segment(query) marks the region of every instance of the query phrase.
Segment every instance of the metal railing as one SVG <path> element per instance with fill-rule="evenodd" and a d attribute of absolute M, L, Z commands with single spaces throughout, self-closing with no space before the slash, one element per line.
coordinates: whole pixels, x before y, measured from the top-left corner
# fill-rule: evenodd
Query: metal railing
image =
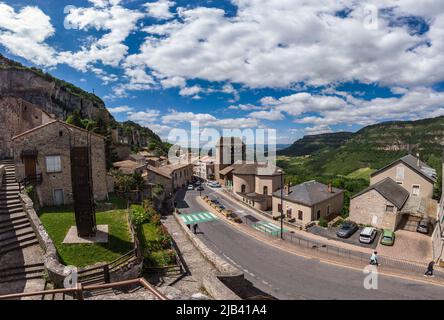
<path fill-rule="evenodd" d="M 18 182 L 19 186 L 19 190 L 22 190 L 31 185 L 41 184 L 43 180 L 42 174 L 40 173 L 32 176 L 28 176 Z"/>
<path fill-rule="evenodd" d="M 73 294 L 73 297 L 78 300 L 84 300 L 84 292 L 91 292 L 99 290 L 108 289 L 113 289 L 135 285 L 138 285 L 143 287 L 155 296 L 159 300 L 169 300 L 166 296 L 153 287 L 146 279 L 142 278 L 135 279 L 112 283 L 105 284 L 89 285 L 85 286 L 80 283 L 77 284 L 76 288 L 70 288 L 50 290 L 41 291 L 25 293 L 21 293 L 4 295 L 0 296 L 0 300 L 19 299 L 17 298 L 32 297 L 41 296 L 42 298 L 47 295 L 64 294 Z"/>

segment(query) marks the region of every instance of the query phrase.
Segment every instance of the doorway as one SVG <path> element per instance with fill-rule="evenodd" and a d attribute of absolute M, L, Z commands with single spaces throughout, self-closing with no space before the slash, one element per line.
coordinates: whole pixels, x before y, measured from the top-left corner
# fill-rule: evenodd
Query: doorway
<path fill-rule="evenodd" d="M 63 189 L 55 189 L 54 192 L 54 206 L 60 206 L 64 204 L 64 198 Z"/>
<path fill-rule="evenodd" d="M 35 178 L 36 174 L 36 157 L 32 156 L 26 156 L 28 157 L 24 157 L 25 173 L 25 177 L 28 178 L 32 179 Z"/>

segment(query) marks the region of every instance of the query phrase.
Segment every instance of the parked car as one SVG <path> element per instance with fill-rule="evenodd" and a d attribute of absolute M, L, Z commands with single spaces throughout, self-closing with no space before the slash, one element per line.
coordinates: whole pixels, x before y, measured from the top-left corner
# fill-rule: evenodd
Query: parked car
<path fill-rule="evenodd" d="M 223 210 L 227 209 L 226 208 L 224 205 L 220 204 L 219 203 L 218 207 Z"/>
<path fill-rule="evenodd" d="M 383 234 L 381 238 L 380 244 L 388 246 L 393 246 L 395 239 L 395 235 L 394 231 L 386 229 L 384 229 Z"/>
<path fill-rule="evenodd" d="M 428 218 L 424 218 L 419 221 L 416 231 L 420 233 L 427 234 L 429 233 L 429 220 Z"/>
<path fill-rule="evenodd" d="M 200 186 L 201 184 L 201 180 L 200 182 L 199 180 L 195 182 L 195 186 Z"/>
<path fill-rule="evenodd" d="M 204 191 L 204 187 L 200 185 L 199 185 L 196 190 L 199 191 Z"/>
<path fill-rule="evenodd" d="M 374 239 L 376 238 L 377 232 L 375 228 L 369 227 L 367 227 L 363 229 L 360 234 L 359 241 L 362 243 L 369 244 L 373 243 Z"/>
<path fill-rule="evenodd" d="M 220 200 L 215 199 L 211 200 L 211 202 L 217 205 L 221 204 L 220 203 L 219 201 Z"/>
<path fill-rule="evenodd" d="M 187 188 L 187 190 L 194 190 L 194 186 L 191 184 L 189 184 Z"/>
<path fill-rule="evenodd" d="M 346 221 L 340 228 L 337 232 L 337 236 L 341 238 L 348 238 L 352 235 L 359 229 L 358 225 L 354 222 L 350 221 Z"/>
<path fill-rule="evenodd" d="M 213 188 L 220 188 L 221 186 L 219 182 L 214 182 L 216 183 L 210 183 L 209 186 Z"/>

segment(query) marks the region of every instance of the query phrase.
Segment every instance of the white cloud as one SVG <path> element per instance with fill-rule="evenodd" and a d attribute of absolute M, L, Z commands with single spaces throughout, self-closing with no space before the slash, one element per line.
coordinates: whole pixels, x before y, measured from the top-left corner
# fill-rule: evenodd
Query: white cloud
<path fill-rule="evenodd" d="M 120 106 L 118 107 L 107 107 L 108 111 L 114 114 L 123 113 L 127 113 L 133 111 L 133 108 L 128 106 Z"/>
<path fill-rule="evenodd" d="M 308 135 L 313 135 L 325 133 L 331 133 L 332 131 L 333 130 L 329 127 L 325 125 L 321 125 L 317 126 L 309 127 L 305 128 L 305 133 Z"/>
<path fill-rule="evenodd" d="M 51 23 L 50 18 L 43 11 L 36 7 L 28 6 L 22 8 L 18 13 L 13 8 L 4 3 L 0 2 L 0 44 L 6 48 L 13 54 L 24 58 L 36 64 L 40 65 L 51 66 L 56 64 L 55 55 L 56 51 L 44 42 L 49 38 L 54 35 L 55 30 Z"/>
<path fill-rule="evenodd" d="M 168 19 L 173 17 L 173 14 L 174 13 L 170 12 L 170 7 L 174 6 L 175 2 L 167 0 L 157 0 L 159 1 L 146 3 L 145 5 L 150 16 L 159 19 Z"/>
<path fill-rule="evenodd" d="M 215 121 L 216 119 L 215 117 L 209 114 L 196 113 L 190 112 L 180 112 L 176 110 L 170 110 L 171 113 L 162 117 L 162 121 L 165 123 L 184 122 L 198 121 L 201 122 Z"/>
<path fill-rule="evenodd" d="M 195 86 L 189 87 L 185 87 L 180 90 L 179 94 L 182 96 L 194 96 L 202 91 L 201 87 L 196 85 Z"/>
<path fill-rule="evenodd" d="M 127 119 L 133 121 L 140 123 L 154 123 L 160 115 L 160 111 L 159 110 L 151 109 L 147 109 L 144 111 L 132 112 L 128 112 L 128 116 Z"/>
<path fill-rule="evenodd" d="M 260 119 L 268 120 L 273 121 L 278 120 L 282 120 L 285 118 L 283 114 L 278 110 L 271 110 L 267 111 L 256 111 L 249 114 L 250 117 Z"/>

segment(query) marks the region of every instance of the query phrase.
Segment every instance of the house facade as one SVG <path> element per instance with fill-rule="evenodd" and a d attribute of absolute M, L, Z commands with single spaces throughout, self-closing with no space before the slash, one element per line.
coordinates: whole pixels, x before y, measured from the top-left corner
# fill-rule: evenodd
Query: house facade
<path fill-rule="evenodd" d="M 401 212 L 409 197 L 409 192 L 400 185 L 390 178 L 385 178 L 383 181 L 379 181 L 352 197 L 350 203 L 350 212 L 349 219 L 357 223 L 367 225 L 371 225 L 377 228 L 395 230 L 399 223 L 402 216 Z"/>
<path fill-rule="evenodd" d="M 40 181 L 34 186 L 41 206 L 50 206 L 68 204 L 73 203 L 73 178 L 72 174 L 71 149 L 90 146 L 90 154 L 92 189 L 95 200 L 103 200 L 107 198 L 107 178 L 104 137 L 61 121 L 56 120 L 32 129 L 13 137 L 14 158 L 16 169 L 17 180 L 21 181 L 26 178 L 33 179 L 38 176 Z"/>
<path fill-rule="evenodd" d="M 417 196 L 432 199 L 434 186 L 437 178 L 436 171 L 418 158 L 409 154 L 393 162 L 379 170 L 378 170 L 371 175 L 370 186 L 389 177 L 409 192 L 410 196 Z"/>
<path fill-rule="evenodd" d="M 214 178 L 215 170 L 215 163 L 214 165 L 215 159 L 213 158 L 208 156 L 204 156 L 194 163 L 194 174 L 198 177 L 204 180 L 206 180 Z"/>
<path fill-rule="evenodd" d="M 144 175 L 145 183 L 153 187 L 157 185 L 162 185 L 164 189 L 164 193 L 168 196 L 172 195 L 175 190 L 184 186 L 191 183 L 193 175 L 193 165 L 190 163 L 179 163 L 175 164 L 171 164 L 160 167 L 147 166 L 147 173 Z"/>
<path fill-rule="evenodd" d="M 284 186 L 283 190 L 279 189 L 273 193 L 272 206 L 272 213 L 274 218 L 279 218 L 283 211 L 284 218 L 288 221 L 299 225 L 304 228 L 316 221 L 322 218 L 329 220 L 333 217 L 341 213 L 343 207 L 344 197 L 344 192 L 340 189 L 314 181 L 309 181 L 293 186 Z"/>
<path fill-rule="evenodd" d="M 219 183 L 223 184 L 225 176 L 220 172 L 235 163 L 244 162 L 246 159 L 246 145 L 240 138 L 236 137 L 221 137 L 216 145 L 216 157 L 214 167 L 215 178 Z"/>

